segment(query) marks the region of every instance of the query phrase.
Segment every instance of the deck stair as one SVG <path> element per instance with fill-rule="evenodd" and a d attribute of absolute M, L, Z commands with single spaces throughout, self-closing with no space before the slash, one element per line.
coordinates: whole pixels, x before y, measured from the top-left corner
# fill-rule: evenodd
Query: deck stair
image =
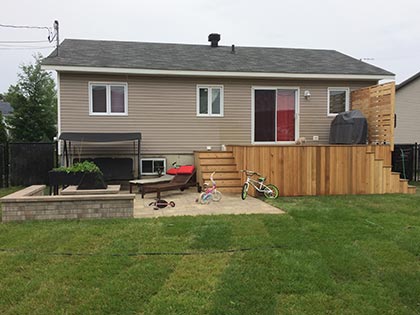
<path fill-rule="evenodd" d="M 210 182 L 210 175 L 215 171 L 214 179 L 217 185 L 217 189 L 224 192 L 240 193 L 242 188 L 241 176 L 238 171 L 232 151 L 199 151 L 195 153 L 195 164 L 197 167 L 197 179 L 202 187 L 204 182 Z"/>
<path fill-rule="evenodd" d="M 408 180 L 400 178 L 400 173 L 392 171 L 392 166 L 387 164 L 385 160 L 379 152 L 375 152 L 375 146 L 368 146 L 366 153 L 368 157 L 368 161 L 373 165 L 373 180 L 370 184 L 370 193 L 379 194 L 395 193 L 414 194 L 416 193 L 416 186 L 409 185 Z"/>

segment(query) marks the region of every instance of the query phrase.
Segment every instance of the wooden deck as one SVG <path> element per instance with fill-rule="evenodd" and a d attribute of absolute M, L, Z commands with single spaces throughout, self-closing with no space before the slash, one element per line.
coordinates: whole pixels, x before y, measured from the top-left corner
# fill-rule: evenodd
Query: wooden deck
<path fill-rule="evenodd" d="M 248 145 L 244 146 L 234 145 L 228 146 L 228 152 L 219 152 L 209 151 L 195 152 L 195 160 L 199 182 L 208 181 L 211 172 L 216 171 L 215 180 L 222 191 L 241 192 L 241 186 L 245 179 L 245 174 L 237 172 L 241 169 L 247 169 L 255 171 L 267 177 L 267 182 L 279 186 L 281 196 L 325 195 L 358 194 L 411 193 L 416 193 L 416 187 L 408 185 L 407 180 L 401 180 L 398 173 L 393 173 L 391 169 L 391 152 L 393 148 L 394 117 L 395 107 L 395 83 L 391 82 L 351 92 L 352 109 L 359 109 L 367 119 L 368 127 L 368 145 Z"/>
<path fill-rule="evenodd" d="M 408 182 L 399 178 L 399 174 L 391 172 L 391 147 L 387 145 L 321 145 L 259 146 L 228 146 L 228 152 L 207 151 L 195 152 L 196 162 L 200 182 L 208 181 L 211 172 L 216 171 L 215 179 L 221 191 L 240 192 L 241 186 L 245 179 L 245 175 L 239 172 L 240 168 L 253 170 L 267 177 L 267 182 L 277 185 L 282 196 L 329 195 L 354 194 L 414 193 L 416 188 L 408 185 Z"/>

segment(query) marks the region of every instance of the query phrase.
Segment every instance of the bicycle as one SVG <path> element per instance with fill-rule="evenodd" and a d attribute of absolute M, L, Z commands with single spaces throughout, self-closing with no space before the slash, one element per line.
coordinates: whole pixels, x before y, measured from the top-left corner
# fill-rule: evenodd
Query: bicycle
<path fill-rule="evenodd" d="M 196 199 L 196 202 L 198 202 L 201 204 L 209 204 L 211 200 L 212 201 L 216 201 L 217 202 L 221 200 L 222 198 L 222 193 L 217 190 L 216 187 L 216 183 L 213 178 L 215 173 L 214 171 L 210 176 L 210 179 L 212 183 L 212 187 L 210 188 L 208 183 L 204 183 L 203 187 L 205 191 L 201 193 L 198 199 Z"/>
<path fill-rule="evenodd" d="M 266 198 L 271 199 L 276 199 L 279 195 L 279 190 L 275 185 L 271 184 L 264 185 L 266 178 L 256 172 L 248 170 L 242 170 L 240 171 L 246 173 L 247 178 L 242 188 L 242 191 L 241 196 L 242 200 L 245 200 L 248 194 L 248 190 L 250 185 L 251 185 L 259 192 L 263 193 Z M 258 180 L 256 180 L 252 178 L 254 175 L 259 176 Z"/>

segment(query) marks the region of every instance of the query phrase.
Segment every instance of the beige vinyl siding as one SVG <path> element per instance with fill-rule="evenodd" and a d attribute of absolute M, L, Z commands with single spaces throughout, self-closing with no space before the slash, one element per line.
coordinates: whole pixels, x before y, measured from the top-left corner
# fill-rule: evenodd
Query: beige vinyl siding
<path fill-rule="evenodd" d="M 273 86 L 280 87 L 291 86 L 300 88 L 300 136 L 311 140 L 313 135 L 319 136 L 319 143 L 327 143 L 331 117 L 327 117 L 327 88 L 340 86 L 356 89 L 374 84 L 377 82 L 309 81 L 301 81 L 195 78 L 106 75 L 60 73 L 61 132 L 142 132 L 141 154 L 189 154 L 196 150 L 202 150 L 209 146 L 219 149 L 221 144 L 250 144 L 252 123 L 251 117 L 252 99 L 251 94 L 252 87 L 263 86 Z M 128 116 L 89 116 L 89 106 L 88 83 L 97 82 L 128 82 Z M 224 117 L 196 117 L 196 94 L 197 84 L 203 85 L 207 84 L 224 85 Z M 95 146 L 95 152 L 105 154 L 117 146 L 102 144 Z M 127 154 L 134 149 L 130 142 L 118 147 L 117 154 Z M 307 101 L 303 96 L 304 90 L 310 90 L 312 97 Z M 93 147 L 85 143 L 83 150 L 83 156 Z"/>
<path fill-rule="evenodd" d="M 397 125 L 395 129 L 395 143 L 401 143 L 399 144 L 420 142 L 420 78 L 399 89 L 396 93 L 396 103 Z"/>
<path fill-rule="evenodd" d="M 338 87 L 349 88 L 350 92 L 361 88 L 377 84 L 377 81 L 363 82 L 349 82 L 337 81 L 335 82 L 311 82 L 307 83 L 305 82 L 301 85 L 300 92 L 300 137 L 305 137 L 307 142 L 319 143 L 321 144 L 328 143 L 329 138 L 330 125 L 335 116 L 328 116 L 328 87 Z M 304 90 L 309 90 L 311 94 L 310 100 L 306 100 L 304 97 Z M 312 141 L 313 136 L 319 136 L 319 141 L 316 142 Z"/>

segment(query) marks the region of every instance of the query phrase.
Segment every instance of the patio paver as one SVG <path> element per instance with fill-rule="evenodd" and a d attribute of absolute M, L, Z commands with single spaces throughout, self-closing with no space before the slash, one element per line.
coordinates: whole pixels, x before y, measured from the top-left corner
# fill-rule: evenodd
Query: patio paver
<path fill-rule="evenodd" d="M 189 215 L 193 216 L 200 215 L 237 214 L 283 214 L 283 211 L 266 203 L 261 200 L 248 196 L 246 200 L 242 200 L 239 194 L 232 194 L 224 193 L 221 201 L 217 202 L 212 202 L 206 206 L 195 202 L 199 195 L 195 190 L 191 189 L 183 191 L 171 191 L 162 193 L 162 199 L 168 201 L 175 201 L 175 207 L 166 207 L 155 211 L 153 206 L 148 206 L 151 202 L 155 201 L 156 193 L 146 195 L 144 199 L 137 193 L 134 204 L 134 217 L 139 218 L 171 216 L 180 216 Z"/>

